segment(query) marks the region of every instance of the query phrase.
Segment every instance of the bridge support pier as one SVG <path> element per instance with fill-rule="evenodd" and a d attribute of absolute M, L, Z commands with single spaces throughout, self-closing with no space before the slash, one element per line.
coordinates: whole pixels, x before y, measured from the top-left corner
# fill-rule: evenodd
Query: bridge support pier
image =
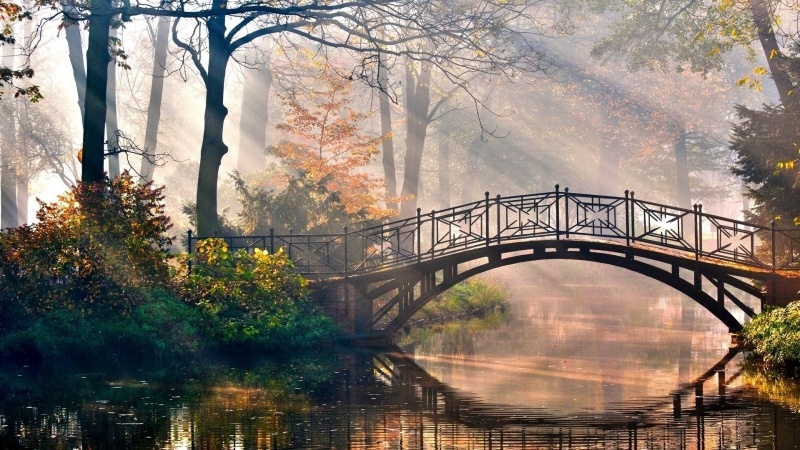
<path fill-rule="evenodd" d="M 800 300 L 800 277 L 775 276 L 770 280 L 766 282 L 766 287 L 765 304 L 773 306 L 785 306 L 789 303 L 796 300 Z"/>
<path fill-rule="evenodd" d="M 310 283 L 312 303 L 323 312 L 334 320 L 339 328 L 339 339 L 353 342 L 359 345 L 372 346 L 382 346 L 391 344 L 391 337 L 378 334 L 367 336 L 373 313 L 373 300 L 368 297 L 357 284 L 344 280 L 335 280 L 333 281 L 318 281 Z M 356 340 L 354 336 L 360 336 Z"/>

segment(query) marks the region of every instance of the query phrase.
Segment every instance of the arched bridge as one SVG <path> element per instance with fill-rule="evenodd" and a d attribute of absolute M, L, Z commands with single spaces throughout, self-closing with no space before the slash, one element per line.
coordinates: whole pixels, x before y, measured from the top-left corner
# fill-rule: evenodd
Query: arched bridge
<path fill-rule="evenodd" d="M 551 192 L 503 197 L 498 195 L 440 211 L 430 212 L 376 226 L 345 230 L 337 234 L 298 234 L 224 237 L 231 249 L 264 249 L 273 252 L 281 248 L 288 253 L 300 272 L 314 281 L 318 302 L 339 321 L 347 335 L 358 337 L 386 337 L 396 332 L 428 301 L 460 281 L 495 268 L 522 262 L 555 259 L 583 260 L 616 266 L 656 279 L 695 300 L 735 332 L 764 304 L 784 304 L 797 298 L 800 290 L 800 229 L 783 230 L 705 213 L 700 205 L 687 209 L 641 200 L 626 190 L 624 197 L 575 193 L 557 188 Z M 200 238 L 189 234 L 189 249 Z"/>

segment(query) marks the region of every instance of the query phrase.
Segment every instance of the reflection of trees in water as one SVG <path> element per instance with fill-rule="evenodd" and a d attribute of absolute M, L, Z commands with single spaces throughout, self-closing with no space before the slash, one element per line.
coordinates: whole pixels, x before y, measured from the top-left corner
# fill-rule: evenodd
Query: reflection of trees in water
<path fill-rule="evenodd" d="M 260 371 L 232 370 L 215 378 L 212 388 L 195 382 L 184 385 L 129 383 L 107 384 L 65 375 L 62 387 L 48 390 L 47 384 L 24 383 L 0 394 L 0 448 L 54 448 L 58 447 L 111 448 L 342 448 L 569 448 L 689 448 L 703 441 L 708 448 L 727 447 L 757 439 L 766 446 L 777 429 L 780 444 L 775 448 L 788 448 L 795 444 L 798 414 L 778 404 L 762 404 L 726 385 L 737 378 L 736 365 L 727 364 L 732 354 L 703 373 L 696 382 L 677 388 L 671 395 L 622 403 L 609 403 L 606 411 L 561 415 L 547 410 L 489 403 L 441 383 L 403 353 L 378 354 L 352 352 L 317 361 L 285 366 L 282 373 L 272 366 Z"/>

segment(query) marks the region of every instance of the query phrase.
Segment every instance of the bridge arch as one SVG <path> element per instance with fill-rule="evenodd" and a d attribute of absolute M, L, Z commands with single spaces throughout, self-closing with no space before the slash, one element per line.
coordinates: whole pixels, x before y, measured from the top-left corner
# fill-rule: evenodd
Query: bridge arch
<path fill-rule="evenodd" d="M 553 259 L 587 260 L 621 267 L 661 281 L 697 301 L 735 332 L 742 326 L 731 313 L 732 306 L 752 317 L 755 311 L 743 301 L 742 291 L 759 299 L 761 303 L 784 305 L 798 298 L 800 287 L 800 230 L 769 227 L 703 212 L 701 204 L 688 209 L 638 199 L 628 190 L 623 197 L 570 192 L 557 186 L 550 192 L 490 198 L 488 192 L 483 199 L 439 211 L 435 211 L 372 226 L 344 228 L 342 233 L 322 234 L 278 234 L 224 237 L 230 249 L 286 251 L 298 271 L 320 285 L 336 285 L 337 298 L 332 312 L 349 337 L 385 338 L 437 293 L 477 272 L 520 262 Z M 205 238 L 187 234 L 188 247 Z M 754 280 L 766 289 L 765 293 L 754 287 Z"/>
<path fill-rule="evenodd" d="M 764 294 L 749 283 L 715 266 L 675 255 L 669 255 L 643 248 L 630 247 L 611 242 L 558 240 L 554 241 L 530 241 L 496 246 L 480 251 L 467 252 L 420 263 L 414 266 L 353 278 L 349 282 L 356 290 L 356 294 L 369 300 L 366 305 L 371 314 L 362 313 L 362 323 L 356 325 L 356 336 L 389 336 L 400 330 L 417 311 L 434 298 L 456 284 L 479 274 L 501 267 L 527 262 L 547 260 L 565 260 L 588 261 L 622 268 L 654 279 L 680 292 L 695 301 L 726 325 L 731 332 L 738 332 L 743 326 L 727 307 L 732 306 L 743 312 L 746 317 L 752 317 L 756 312 L 739 297 L 738 290 L 763 301 Z"/>

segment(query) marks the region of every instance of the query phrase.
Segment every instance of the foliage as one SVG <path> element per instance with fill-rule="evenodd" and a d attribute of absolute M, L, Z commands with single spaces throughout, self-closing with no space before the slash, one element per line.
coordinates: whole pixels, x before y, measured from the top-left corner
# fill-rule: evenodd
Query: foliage
<path fill-rule="evenodd" d="M 703 2 L 681 1 L 665 3 L 649 0 L 612 2 L 592 0 L 579 0 L 576 4 L 588 9 L 593 13 L 613 13 L 617 18 L 610 27 L 609 35 L 597 41 L 591 53 L 597 57 L 626 56 L 629 71 L 635 71 L 645 68 L 651 70 L 668 70 L 673 63 L 678 71 L 685 69 L 705 74 L 724 65 L 722 54 L 737 45 L 748 45 L 753 33 L 749 11 L 731 7 L 733 2 Z"/>
<path fill-rule="evenodd" d="M 290 230 L 296 233 L 311 232 L 341 232 L 342 227 L 350 223 L 388 217 L 392 212 L 380 206 L 383 180 L 364 171 L 378 151 L 382 138 L 364 134 L 359 127 L 368 116 L 349 107 L 351 81 L 323 72 L 322 76 L 315 80 L 306 96 L 296 90 L 280 98 L 286 110 L 287 120 L 276 127 L 290 137 L 266 150 L 280 159 L 280 165 L 273 164 L 265 170 L 246 179 L 237 173 L 232 176 L 242 210 L 238 217 L 244 234 L 268 234 L 270 227 L 283 234 Z"/>
<path fill-rule="evenodd" d="M 338 194 L 329 192 L 324 184 L 314 182 L 306 177 L 300 176 L 288 178 L 284 187 L 278 192 L 260 187 L 257 181 L 247 181 L 259 177 L 268 176 L 276 171 L 268 169 L 246 179 L 236 172 L 232 176 L 238 199 L 242 208 L 237 219 L 241 234 L 258 235 L 267 235 L 272 228 L 278 233 L 286 233 L 290 230 L 294 233 L 340 233 L 343 227 L 354 222 L 371 222 L 371 218 L 366 209 L 348 213 Z"/>
<path fill-rule="evenodd" d="M 416 313 L 410 323 L 426 323 L 451 320 L 455 318 L 467 316 L 482 316 L 493 311 L 504 311 L 508 306 L 508 295 L 506 289 L 500 284 L 494 281 L 479 279 L 469 279 L 455 285 L 439 296 L 431 301 Z"/>
<path fill-rule="evenodd" d="M 156 290 L 139 305 L 133 308 L 129 316 L 115 315 L 100 316 L 76 309 L 54 309 L 38 315 L 25 327 L 0 336 L 0 354 L 25 362 L 46 361 L 50 364 L 66 363 L 84 365 L 118 363 L 151 361 L 158 362 L 196 354 L 201 349 L 200 318 L 198 312 L 176 297 L 162 290 Z"/>
<path fill-rule="evenodd" d="M 304 347 L 320 344 L 331 337 L 335 330 L 330 318 L 314 311 L 310 302 L 307 281 L 294 271 L 292 263 L 282 250 L 272 254 L 258 250 L 251 254 L 242 250 L 230 253 L 224 239 L 204 239 L 198 243 L 196 252 L 192 254 L 192 272 L 188 271 L 183 263 L 176 278 L 182 299 L 187 302 L 198 307 L 203 317 L 204 333 L 226 345 L 251 346 L 275 350 Z"/>
<path fill-rule="evenodd" d="M 139 185 L 126 173 L 112 180 L 106 178 L 102 183 L 90 184 L 81 183 L 51 204 L 41 203 L 37 215 L 38 223 L 7 230 L 0 237 L 0 309 L 3 313 L 0 322 L 0 331 L 26 324 L 25 317 L 56 309 L 72 310 L 85 315 L 112 313 L 127 315 L 144 301 L 147 293 L 167 283 L 169 276 L 167 253 L 171 240 L 165 234 L 170 226 L 169 219 L 163 215 L 162 189 Z"/>
<path fill-rule="evenodd" d="M 793 167 L 800 156 L 797 138 L 800 128 L 795 114 L 787 112 L 785 108 L 765 105 L 761 111 L 739 106 L 737 110 L 741 122 L 735 126 L 731 146 L 738 154 L 737 163 L 732 172 L 741 177 L 751 186 L 747 195 L 755 201 L 749 218 L 765 226 L 774 220 L 779 228 L 788 228 L 791 224 L 800 225 L 800 172 Z"/>
<path fill-rule="evenodd" d="M 752 347 L 754 352 L 769 367 L 794 367 L 800 365 L 800 301 L 790 303 L 786 308 L 774 308 L 761 313 L 746 325 L 742 333 L 746 345 Z"/>
<path fill-rule="evenodd" d="M 27 67 L 17 69 L 0 66 L 0 100 L 4 92 L 13 91 L 15 98 L 22 96 L 27 97 L 32 102 L 38 102 L 42 97 L 40 92 L 38 86 L 32 86 L 24 87 L 17 84 L 19 81 L 32 78 L 34 74 L 33 68 Z M 14 45 L 15 41 L 12 27 L 13 23 L 24 19 L 31 20 L 32 18 L 31 14 L 16 3 L 0 1 L 0 46 L 7 45 Z M 6 84 L 10 89 L 6 90 Z"/>

